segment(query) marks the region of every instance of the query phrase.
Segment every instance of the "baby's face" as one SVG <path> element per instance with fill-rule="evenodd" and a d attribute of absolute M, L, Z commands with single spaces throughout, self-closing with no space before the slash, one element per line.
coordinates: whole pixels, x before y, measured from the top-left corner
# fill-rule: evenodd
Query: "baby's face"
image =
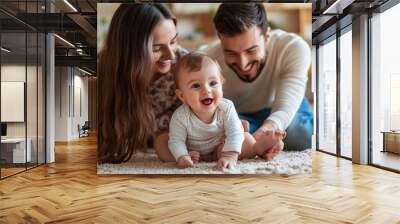
<path fill-rule="evenodd" d="M 219 104 L 223 96 L 221 78 L 220 72 L 218 68 L 215 64 L 208 61 L 203 61 L 202 67 L 200 71 L 194 72 L 188 72 L 183 69 L 179 77 L 179 89 L 177 89 L 177 95 L 184 103 L 188 104 L 194 113 L 197 114 L 210 112 L 214 113 L 215 110 Z"/>

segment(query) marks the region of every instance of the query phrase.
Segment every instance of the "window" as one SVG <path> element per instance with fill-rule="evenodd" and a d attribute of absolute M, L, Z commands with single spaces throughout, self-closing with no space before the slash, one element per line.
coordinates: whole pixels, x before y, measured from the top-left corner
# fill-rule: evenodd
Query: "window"
<path fill-rule="evenodd" d="M 341 155 L 345 157 L 352 158 L 352 34 L 351 30 L 341 35 L 340 40 L 340 122 L 341 120 L 340 129 L 340 138 L 341 148 L 340 146 Z"/>
<path fill-rule="evenodd" d="M 46 56 L 45 47 L 45 34 L 19 20 L 11 15 L 0 12 L 0 16 L 4 20 L 9 22 L 0 24 L 0 39 L 1 51 L 0 64 L 1 98 L 8 100 L 3 100 L 0 106 L 1 114 L 6 115 L 1 118 L 2 127 L 5 127 L 0 146 L 0 178 L 4 178 L 11 175 L 18 173 L 45 163 L 45 60 Z M 22 16 L 25 13 L 39 13 L 43 12 L 42 6 L 45 1 L 21 2 L 16 3 L 11 1 L 0 5 L 15 9 L 17 8 L 11 6 L 17 6 Z M 18 109 L 12 110 L 11 106 Z"/>
<path fill-rule="evenodd" d="M 320 150 L 332 153 L 336 153 L 336 40 L 333 40 L 321 46 L 318 48 L 319 54 L 317 63 L 319 63 L 318 80 L 318 101 L 317 105 L 319 113 L 318 122 L 318 146 Z"/>
<path fill-rule="evenodd" d="M 372 124 L 371 123 L 372 151 L 372 163 L 376 165 L 387 167 L 393 169 L 400 170 L 400 98 L 400 66 L 399 59 L 400 45 L 398 41 L 400 37 L 400 33 L 398 29 L 394 29 L 400 20 L 400 5 L 397 5 L 381 13 L 374 15 L 371 19 L 371 38 L 372 42 L 371 57 L 372 61 L 371 68 L 371 100 L 370 98 L 371 109 L 370 113 Z"/>

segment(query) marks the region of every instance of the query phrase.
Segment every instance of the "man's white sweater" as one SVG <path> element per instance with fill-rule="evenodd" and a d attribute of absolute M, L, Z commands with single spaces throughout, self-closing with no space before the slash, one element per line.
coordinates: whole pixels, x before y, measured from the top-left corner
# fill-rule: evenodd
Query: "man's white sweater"
<path fill-rule="evenodd" d="M 205 52 L 218 61 L 221 67 L 223 75 L 226 81 L 224 85 L 224 97 L 233 101 L 236 108 L 239 113 L 251 113 L 259 111 L 264 108 L 271 108 L 271 114 L 267 119 L 274 121 L 281 130 L 285 130 L 289 125 L 300 105 L 304 97 L 307 81 L 307 70 L 309 66 L 311 58 L 310 47 L 302 38 L 295 34 L 285 32 L 281 30 L 275 30 L 271 32 L 266 48 L 266 63 L 259 76 L 253 82 L 245 82 L 241 80 L 231 68 L 226 65 L 222 49 L 219 42 L 215 43 L 207 48 Z"/>

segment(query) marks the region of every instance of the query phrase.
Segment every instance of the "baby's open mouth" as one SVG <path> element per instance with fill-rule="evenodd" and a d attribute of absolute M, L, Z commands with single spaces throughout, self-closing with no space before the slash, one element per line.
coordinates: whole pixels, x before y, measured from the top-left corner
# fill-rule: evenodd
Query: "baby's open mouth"
<path fill-rule="evenodd" d="M 206 98 L 202 100 L 201 101 L 202 104 L 207 106 L 211 104 L 212 104 L 213 100 L 212 98 Z"/>

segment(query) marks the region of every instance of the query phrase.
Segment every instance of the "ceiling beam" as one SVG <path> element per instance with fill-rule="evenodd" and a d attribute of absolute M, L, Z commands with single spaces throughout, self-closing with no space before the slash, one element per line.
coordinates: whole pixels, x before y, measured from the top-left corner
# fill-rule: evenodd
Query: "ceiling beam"
<path fill-rule="evenodd" d="M 67 16 L 72 20 L 78 25 L 89 35 L 90 39 L 96 39 L 97 32 L 95 27 L 92 26 L 82 15 L 78 14 L 68 14 Z"/>
<path fill-rule="evenodd" d="M 91 70 L 96 71 L 97 65 L 97 59 L 96 57 L 86 56 L 55 56 L 55 65 L 58 66 L 59 66 L 84 67 L 90 68 Z"/>

